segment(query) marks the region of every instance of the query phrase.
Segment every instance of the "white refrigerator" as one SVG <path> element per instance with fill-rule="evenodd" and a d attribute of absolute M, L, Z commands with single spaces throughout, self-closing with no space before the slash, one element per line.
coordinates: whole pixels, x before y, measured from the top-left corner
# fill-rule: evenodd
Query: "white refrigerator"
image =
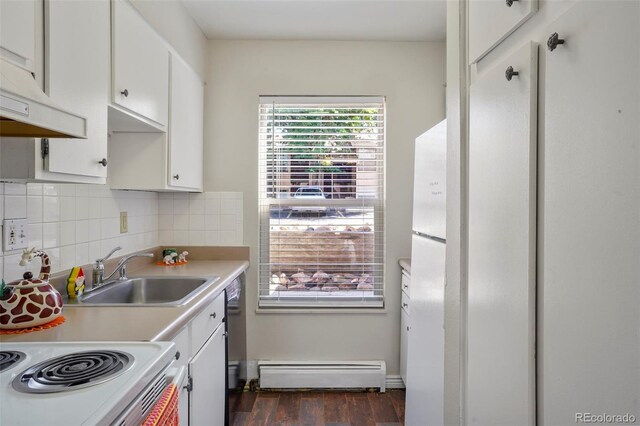
<path fill-rule="evenodd" d="M 415 145 L 414 197 L 410 295 L 410 329 L 408 335 L 406 396 L 406 426 L 427 426 L 444 425 L 444 306 L 446 226 L 446 119 L 417 138 Z"/>

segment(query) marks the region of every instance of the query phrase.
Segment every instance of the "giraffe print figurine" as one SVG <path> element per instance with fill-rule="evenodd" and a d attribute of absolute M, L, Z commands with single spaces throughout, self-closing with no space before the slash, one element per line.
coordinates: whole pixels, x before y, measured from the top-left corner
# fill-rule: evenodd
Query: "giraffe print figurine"
<path fill-rule="evenodd" d="M 23 279 L 8 284 L 11 291 L 0 299 L 0 329 L 14 329 L 32 327 L 47 323 L 59 317 L 62 313 L 62 298 L 60 294 L 48 281 L 51 270 L 49 257 L 45 251 L 32 249 L 24 251 L 20 263 L 24 267 L 36 257 L 41 257 L 41 267 L 38 279 L 33 277 L 32 272 L 24 272 Z"/>

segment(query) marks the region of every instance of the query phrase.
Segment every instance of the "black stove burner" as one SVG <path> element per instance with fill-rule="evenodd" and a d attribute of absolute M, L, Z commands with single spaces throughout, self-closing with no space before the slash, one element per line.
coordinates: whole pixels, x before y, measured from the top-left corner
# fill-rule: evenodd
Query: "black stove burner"
<path fill-rule="evenodd" d="M 50 359 L 37 364 L 27 369 L 14 379 L 13 386 L 15 390 L 27 393 L 47 393 L 60 392 L 79 389 L 99 384 L 116 377 L 126 371 L 133 363 L 134 357 L 127 353 L 116 351 L 89 351 L 74 353 Z"/>
<path fill-rule="evenodd" d="M 23 352 L 17 351 L 0 351 L 0 372 L 4 371 L 12 367 L 16 364 L 22 361 L 26 356 Z"/>

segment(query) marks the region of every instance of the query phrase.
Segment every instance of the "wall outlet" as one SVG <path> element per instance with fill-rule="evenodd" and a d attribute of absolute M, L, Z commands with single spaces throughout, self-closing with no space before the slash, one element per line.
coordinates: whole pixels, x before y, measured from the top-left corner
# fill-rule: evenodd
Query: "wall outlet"
<path fill-rule="evenodd" d="M 124 212 L 120 212 L 120 232 L 121 234 L 129 232 L 128 231 L 128 214 L 125 210 Z"/>
<path fill-rule="evenodd" d="M 28 226 L 26 217 L 20 219 L 5 219 L 3 222 L 3 249 L 5 252 L 28 248 Z"/>

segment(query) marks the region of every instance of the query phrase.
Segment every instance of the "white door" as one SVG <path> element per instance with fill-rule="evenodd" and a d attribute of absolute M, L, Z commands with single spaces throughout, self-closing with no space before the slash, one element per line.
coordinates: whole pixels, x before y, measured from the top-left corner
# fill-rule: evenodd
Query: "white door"
<path fill-rule="evenodd" d="M 446 140 L 447 134 L 446 119 L 416 138 L 415 148 L 413 215 L 413 230 L 427 235 L 444 239 L 446 238 L 446 153 L 447 147 Z"/>
<path fill-rule="evenodd" d="M 408 344 L 406 381 L 406 426 L 435 426 L 444 424 L 444 298 L 445 276 L 445 243 L 414 235 L 412 239 L 411 298 L 411 328 L 408 337 Z"/>
<path fill-rule="evenodd" d="M 198 189 L 202 189 L 203 177 L 203 85 L 197 74 L 179 57 L 171 55 L 171 64 L 170 116 L 169 127 L 169 167 L 168 186 Z"/>
<path fill-rule="evenodd" d="M 467 393 L 467 423 L 477 425 L 535 425 L 535 276 L 536 218 L 536 160 L 537 44 L 527 43 L 504 61 L 488 70 L 471 86 L 470 97 L 468 304 L 467 327 L 468 338 Z M 508 68 L 518 73 L 508 80 Z"/>
<path fill-rule="evenodd" d="M 538 11 L 538 0 L 469 0 L 469 9 L 468 13 L 469 29 L 469 63 L 477 62 Z"/>
<path fill-rule="evenodd" d="M 225 339 L 224 324 L 221 324 L 189 364 L 189 375 L 192 380 L 192 389 L 189 395 L 189 422 L 191 426 L 224 425 L 225 411 L 226 385 L 225 380 L 226 361 L 225 356 Z"/>
<path fill-rule="evenodd" d="M 553 32 L 566 41 L 553 51 L 544 49 L 544 171 L 542 255 L 543 302 L 540 309 L 542 324 L 542 350 L 539 368 L 542 403 L 541 424 L 576 424 L 576 413 L 634 414 L 637 422 L 640 417 L 640 155 L 640 3 L 636 1 L 579 1 L 548 28 L 543 43 Z"/>
<path fill-rule="evenodd" d="M 107 159 L 107 106 L 109 98 L 109 88 L 110 22 L 109 17 L 110 5 L 109 0 L 95 0 L 86 2 L 66 1 L 47 1 L 45 13 L 48 65 L 46 83 L 49 95 L 53 101 L 63 107 L 87 117 L 87 139 L 56 139 L 50 142 L 49 153 L 45 166 L 49 172 L 96 177 L 107 177 L 107 166 L 99 162 Z"/>
<path fill-rule="evenodd" d="M 0 2 L 0 56 L 32 72 L 35 72 L 35 53 L 36 47 L 35 43 L 36 31 L 36 6 L 42 6 L 41 2 L 35 0 L 7 1 L 4 0 Z"/>
<path fill-rule="evenodd" d="M 169 51 L 163 40 L 135 9 L 129 2 L 122 0 L 114 0 L 112 9 L 113 31 L 112 37 L 113 81 L 112 89 L 113 103 L 162 125 L 166 125 L 168 120 L 169 60 Z"/>

